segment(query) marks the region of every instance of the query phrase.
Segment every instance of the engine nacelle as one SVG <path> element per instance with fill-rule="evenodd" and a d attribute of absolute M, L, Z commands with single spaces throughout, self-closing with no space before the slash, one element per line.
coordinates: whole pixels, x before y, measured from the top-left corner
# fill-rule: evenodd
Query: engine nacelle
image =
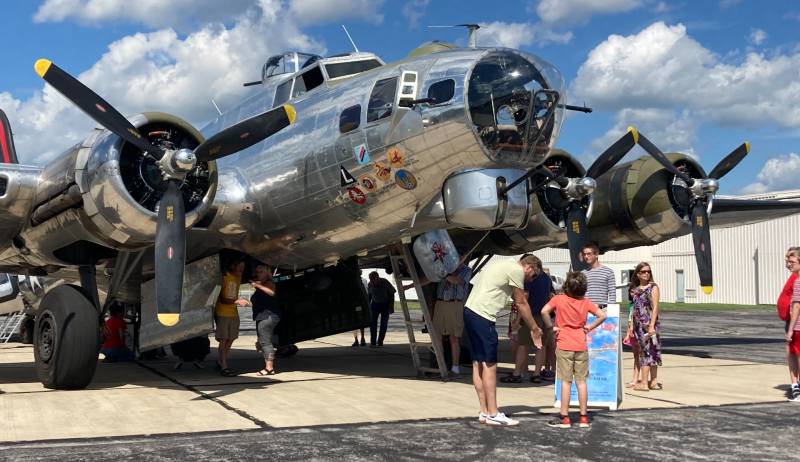
<path fill-rule="evenodd" d="M 690 234 L 691 228 L 688 208 L 680 204 L 688 202 L 683 196 L 688 194 L 684 183 L 666 170 L 651 156 L 643 156 L 636 160 L 615 166 L 597 180 L 597 187 L 595 191 L 595 205 L 589 226 L 591 239 L 598 242 L 603 250 L 616 250 L 645 245 L 654 245 L 672 238 Z M 683 154 L 670 153 L 665 156 L 677 167 L 693 178 L 706 178 L 706 173 L 697 162 Z"/>
<path fill-rule="evenodd" d="M 15 164 L 0 164 L 0 211 L 0 252 L 11 246 L 14 239 L 23 229 L 31 212 L 34 202 L 34 198 L 43 168 L 39 167 L 26 166 Z"/>
<path fill-rule="evenodd" d="M 99 125 L 83 142 L 70 149 L 45 167 L 33 201 L 33 211 L 26 216 L 26 227 L 21 236 L 24 266 L 58 265 L 62 263 L 78 264 L 73 252 L 63 252 L 77 242 L 84 241 L 115 249 L 126 250 L 141 249 L 152 245 L 155 239 L 158 205 L 163 181 L 154 159 Z M 205 140 L 201 133 L 182 119 L 164 113 L 146 112 L 127 118 L 153 144 L 172 149 L 194 148 Z M 217 187 L 216 163 L 212 162 L 198 164 L 186 177 L 181 186 L 186 212 L 186 228 L 195 225 L 211 207 Z"/>
<path fill-rule="evenodd" d="M 532 209 L 531 217 L 526 227 L 519 230 L 495 230 L 491 232 L 487 243 L 492 253 L 503 255 L 515 255 L 536 250 L 540 248 L 565 245 L 567 241 L 566 225 L 569 202 L 555 183 L 540 189 L 531 197 Z M 581 164 L 569 154 L 562 150 L 554 149 L 542 164 L 547 167 L 558 166 L 566 169 L 565 178 L 580 178 L 584 176 L 585 170 Z M 585 214 L 591 219 L 594 199 L 591 194 L 581 201 Z M 538 174 L 532 178 L 532 184 L 538 184 L 544 179 Z"/>

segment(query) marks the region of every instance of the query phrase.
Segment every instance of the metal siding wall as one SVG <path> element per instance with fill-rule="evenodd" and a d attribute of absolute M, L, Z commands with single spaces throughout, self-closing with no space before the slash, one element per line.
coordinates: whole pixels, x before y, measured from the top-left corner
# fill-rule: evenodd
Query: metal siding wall
<path fill-rule="evenodd" d="M 701 289 L 694 256 L 692 236 L 688 235 L 658 244 L 621 251 L 612 251 L 601 255 L 601 262 L 614 269 L 617 281 L 620 282 L 620 271 L 627 264 L 632 270 L 638 262 L 645 261 L 651 264 L 655 279 L 661 289 L 661 300 L 674 303 L 677 299 L 677 281 L 676 270 L 684 270 L 685 303 L 774 304 L 780 290 L 788 277 L 788 272 L 783 265 L 783 255 L 787 248 L 800 245 L 800 215 L 786 218 L 733 228 L 712 230 L 711 235 L 714 272 L 714 289 L 711 295 L 704 294 Z M 568 268 L 569 254 L 566 249 L 542 249 L 533 253 L 542 259 L 544 266 L 554 268 Z M 690 296 L 692 289 L 695 296 Z"/>

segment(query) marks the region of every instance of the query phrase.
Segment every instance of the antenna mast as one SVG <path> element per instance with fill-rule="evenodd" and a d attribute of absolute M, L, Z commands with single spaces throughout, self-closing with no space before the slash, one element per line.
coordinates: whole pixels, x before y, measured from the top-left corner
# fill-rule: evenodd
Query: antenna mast
<path fill-rule="evenodd" d="M 343 24 L 342 26 L 343 28 L 348 37 L 356 52 L 360 52 L 359 51 L 350 35 L 349 34 L 345 26 Z"/>

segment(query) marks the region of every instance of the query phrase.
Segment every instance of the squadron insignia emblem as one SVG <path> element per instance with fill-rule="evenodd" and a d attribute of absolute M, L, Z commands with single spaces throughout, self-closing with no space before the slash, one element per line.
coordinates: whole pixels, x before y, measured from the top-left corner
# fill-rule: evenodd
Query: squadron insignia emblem
<path fill-rule="evenodd" d="M 413 175 L 409 172 L 405 170 L 398 170 L 395 175 L 395 180 L 398 185 L 402 188 L 406 190 L 411 190 L 415 189 L 417 185 L 417 181 Z"/>

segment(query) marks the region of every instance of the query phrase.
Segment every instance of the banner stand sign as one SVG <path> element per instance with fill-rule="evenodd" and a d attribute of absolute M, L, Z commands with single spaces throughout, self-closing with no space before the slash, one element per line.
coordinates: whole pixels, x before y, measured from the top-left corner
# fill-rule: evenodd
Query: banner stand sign
<path fill-rule="evenodd" d="M 609 304 L 606 309 L 607 318 L 605 322 L 587 334 L 587 339 L 590 367 L 589 366 L 590 376 L 587 382 L 588 392 L 588 407 L 608 408 L 610 410 L 616 410 L 624 399 L 624 394 L 622 362 L 622 345 L 620 339 L 620 308 L 618 304 Z M 556 379 L 555 388 L 555 402 L 554 407 L 561 407 L 561 381 Z M 570 406 L 579 406 L 576 384 L 573 382 L 571 391 Z M 589 315 L 587 324 L 592 323 L 596 317 Z"/>

